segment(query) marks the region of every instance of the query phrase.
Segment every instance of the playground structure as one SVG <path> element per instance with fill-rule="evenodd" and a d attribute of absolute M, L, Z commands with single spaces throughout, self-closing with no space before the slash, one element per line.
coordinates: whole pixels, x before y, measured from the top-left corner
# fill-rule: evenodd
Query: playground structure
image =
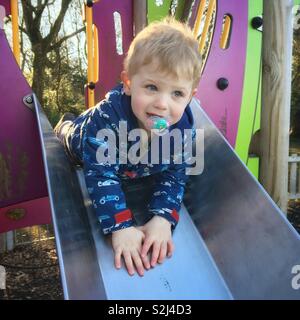
<path fill-rule="evenodd" d="M 259 24 L 251 23 L 255 17 L 258 22 L 262 12 L 262 1 L 220 1 L 209 1 L 206 18 L 202 16 L 204 11 L 204 1 L 186 1 L 179 1 L 176 13 L 177 18 L 185 19 L 190 15 L 189 22 L 197 35 L 201 20 L 204 25 L 198 48 L 203 50 L 210 23 L 214 23 L 208 54 L 198 90 L 203 112 L 196 99 L 192 104 L 198 127 L 205 129 L 205 150 L 206 160 L 203 175 L 192 177 L 181 212 L 181 221 L 174 235 L 177 256 L 140 279 L 129 278 L 124 270 L 115 273 L 112 264 L 112 253 L 103 236 L 99 232 L 84 185 L 82 173 L 71 166 L 49 123 L 14 59 L 2 29 L 0 31 L 0 53 L 6 59 L 0 59 L 1 81 L 0 91 L 10 109 L 6 109 L 0 144 L 0 167 L 4 183 L 0 186 L 0 233 L 30 225 L 49 223 L 51 210 L 55 232 L 65 298 L 117 299 L 121 298 L 168 299 L 187 298 L 191 299 L 300 298 L 300 292 L 291 288 L 291 270 L 294 265 L 299 265 L 300 250 L 299 237 L 277 207 L 235 154 L 232 148 L 236 149 L 241 159 L 257 174 L 258 166 L 258 157 L 249 157 L 248 148 L 252 136 L 259 126 L 259 105 L 255 101 L 260 94 L 261 33 Z M 88 106 L 101 99 L 106 91 L 117 82 L 121 69 L 121 63 L 133 36 L 134 11 L 139 9 L 128 0 L 112 2 L 103 0 L 93 3 L 89 0 L 84 12 L 88 31 L 89 77 L 86 96 Z M 127 192 L 127 198 L 136 214 L 142 210 L 149 190 L 133 181 Z M 163 6 L 157 6 L 154 1 L 148 1 L 148 21 L 164 16 L 168 13 L 172 1 L 163 1 Z M 122 29 L 122 55 L 116 48 L 114 21 L 114 12 L 120 13 Z M 6 9 L 6 14 L 10 12 L 10 2 L 1 0 L 0 4 Z M 194 190 L 203 190 L 196 200 L 193 196 Z M 134 202 L 137 189 L 142 195 Z M 190 250 L 186 250 L 186 243 L 191 244 Z M 11 83 L 17 88 L 11 91 Z M 98 62 L 98 50 L 101 58 Z M 138 21 L 142 26 L 145 21 Z"/>
<path fill-rule="evenodd" d="M 18 69 L 17 73 L 11 71 L 19 67 L 18 66 L 5 37 L 3 29 L 1 29 L 1 53 L 5 53 L 6 59 L 1 59 L 1 71 L 7 76 L 1 85 L 1 95 L 6 97 L 6 102 L 1 106 L 14 106 L 14 108 L 7 108 L 6 119 L 2 124 L 1 137 L 1 152 L 0 156 L 1 178 L 0 196 L 1 200 L 0 217 L 0 232 L 4 232 L 15 229 L 38 224 L 45 224 L 51 222 L 51 216 L 43 162 L 41 152 L 37 125 L 32 111 L 29 107 L 24 108 L 24 104 L 31 100 L 32 91 L 27 82 Z M 9 1 L 2 3 L 9 14 L 10 10 Z M 12 91 L 12 84 L 16 85 Z M 2 21 L 5 16 L 1 15 Z M 2 9 L 1 14 L 5 13 Z M 17 131 L 17 135 L 13 133 Z"/>

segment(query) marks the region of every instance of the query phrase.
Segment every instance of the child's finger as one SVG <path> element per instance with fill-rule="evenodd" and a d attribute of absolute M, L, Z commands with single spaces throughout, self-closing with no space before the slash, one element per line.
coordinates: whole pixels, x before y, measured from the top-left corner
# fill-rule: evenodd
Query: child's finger
<path fill-rule="evenodd" d="M 152 252 L 151 262 L 151 266 L 154 267 L 156 265 L 157 261 L 160 251 L 160 242 L 159 244 L 156 240 L 156 242 L 154 242 Z"/>
<path fill-rule="evenodd" d="M 158 260 L 158 263 L 163 263 L 164 260 L 166 256 L 167 252 L 167 243 L 165 242 L 164 241 L 161 245 L 160 252 Z"/>
<path fill-rule="evenodd" d="M 144 269 L 143 264 L 141 260 L 140 256 L 138 252 L 134 253 L 132 255 L 133 262 L 134 260 L 135 267 L 139 275 L 142 276 L 144 275 Z"/>
<path fill-rule="evenodd" d="M 134 270 L 133 264 L 130 252 L 126 251 L 122 253 L 124 254 L 123 255 L 125 263 L 127 270 L 130 275 L 134 275 L 135 271 Z"/>
<path fill-rule="evenodd" d="M 144 226 L 139 226 L 135 228 L 137 228 L 137 229 L 143 232 L 144 232 L 145 229 Z"/>
<path fill-rule="evenodd" d="M 142 248 L 141 253 L 142 258 L 145 258 L 147 255 L 150 248 L 151 247 L 153 242 L 149 238 L 145 238 L 147 239 L 145 240 Z"/>
<path fill-rule="evenodd" d="M 174 245 L 173 241 L 171 239 L 169 242 L 168 240 L 167 247 L 168 257 L 170 258 L 172 255 L 174 251 L 175 246 Z"/>
<path fill-rule="evenodd" d="M 122 268 L 121 267 L 121 251 L 117 251 L 116 253 L 115 251 L 115 267 L 118 269 Z"/>
<path fill-rule="evenodd" d="M 141 258 L 144 266 L 146 269 L 150 269 L 151 265 L 150 267 L 150 263 L 149 259 L 148 254 L 147 255 L 143 257 L 142 255 Z"/>

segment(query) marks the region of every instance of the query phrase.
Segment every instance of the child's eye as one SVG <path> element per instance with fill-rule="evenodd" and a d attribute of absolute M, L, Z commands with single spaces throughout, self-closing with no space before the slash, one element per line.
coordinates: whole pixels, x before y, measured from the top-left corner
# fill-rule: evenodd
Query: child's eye
<path fill-rule="evenodd" d="M 145 86 L 146 88 L 147 89 L 151 91 L 157 91 L 157 87 L 154 85 L 147 85 Z"/>
<path fill-rule="evenodd" d="M 179 91 L 178 90 L 174 91 L 175 98 L 176 97 L 183 97 L 184 95 L 182 91 Z"/>

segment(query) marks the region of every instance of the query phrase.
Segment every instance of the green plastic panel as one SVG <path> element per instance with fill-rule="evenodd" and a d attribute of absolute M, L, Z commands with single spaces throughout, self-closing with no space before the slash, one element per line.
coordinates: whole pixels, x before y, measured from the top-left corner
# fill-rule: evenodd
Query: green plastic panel
<path fill-rule="evenodd" d="M 263 8 L 263 0 L 250 0 L 248 6 L 248 29 L 247 50 L 244 85 L 238 132 L 235 148 L 236 151 L 240 157 L 254 175 L 258 178 L 259 168 L 259 157 L 249 157 L 248 152 L 250 142 L 253 135 L 260 127 L 261 97 L 261 56 L 262 32 L 252 28 L 251 21 L 255 16 L 262 16 Z"/>

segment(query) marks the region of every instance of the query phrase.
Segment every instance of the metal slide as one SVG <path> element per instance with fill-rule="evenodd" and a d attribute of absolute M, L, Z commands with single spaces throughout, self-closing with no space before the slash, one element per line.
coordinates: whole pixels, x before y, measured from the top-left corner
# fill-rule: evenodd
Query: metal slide
<path fill-rule="evenodd" d="M 179 224 L 174 233 L 175 251 L 172 258 L 145 273 L 144 277 L 135 276 L 130 277 L 124 268 L 118 271 L 113 266 L 113 253 L 109 243 L 109 238 L 102 235 L 85 188 L 83 175 L 79 168 L 72 167 L 48 120 L 34 96 L 34 101 L 40 134 L 50 200 L 51 204 L 64 296 L 67 299 L 300 299 L 300 290 L 293 289 L 291 271 L 294 265 L 300 265 L 300 237 L 263 189 L 240 160 L 199 106 L 197 101 L 193 99 L 192 106 L 198 127 L 204 129 L 205 136 L 204 143 L 205 168 L 201 175 L 192 177 L 187 190 Z M 151 190 L 151 177 L 140 180 L 133 180 L 125 186 L 126 197 L 138 223 L 142 223 L 144 210 Z"/>

